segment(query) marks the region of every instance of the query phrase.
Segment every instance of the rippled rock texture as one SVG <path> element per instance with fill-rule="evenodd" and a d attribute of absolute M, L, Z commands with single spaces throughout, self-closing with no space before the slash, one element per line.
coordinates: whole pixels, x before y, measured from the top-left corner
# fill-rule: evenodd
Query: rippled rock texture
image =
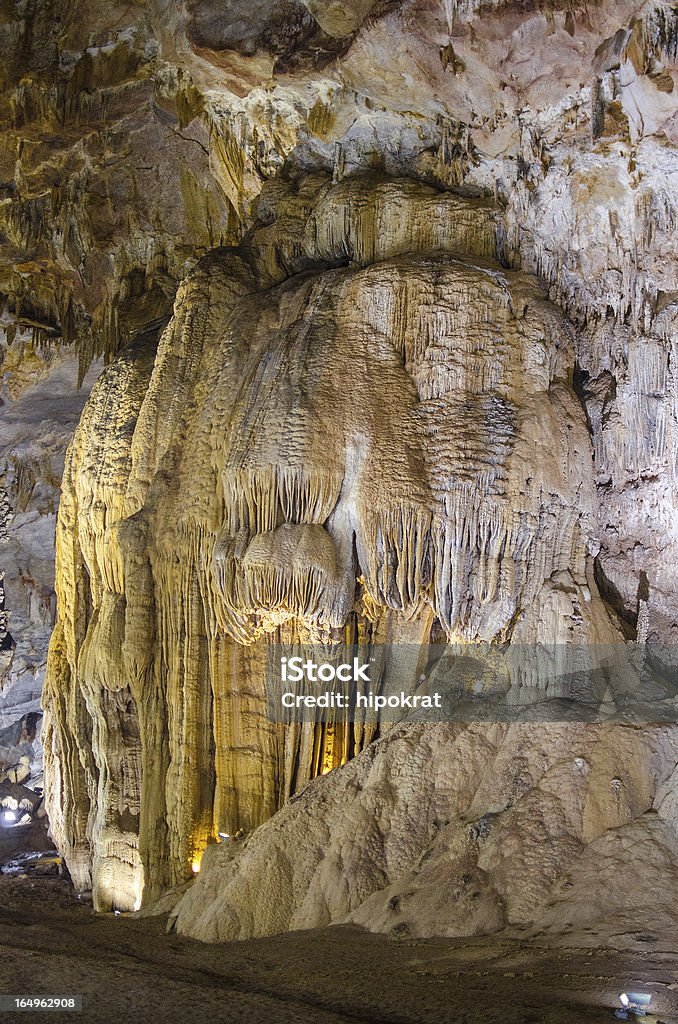
<path fill-rule="evenodd" d="M 22 756 L 30 758 L 32 782 L 39 784 L 42 758 L 39 737 L 42 683 L 44 679 L 49 639 L 56 617 L 56 597 L 54 588 L 55 528 L 65 453 L 90 389 L 102 366 L 93 365 L 81 389 L 77 390 L 77 356 L 73 352 L 37 349 L 25 331 L 4 354 L 0 414 L 0 774 L 16 765 Z M 27 723 L 37 720 L 38 729 L 29 728 L 25 745 L 17 742 Z"/>
<path fill-rule="evenodd" d="M 65 470 L 58 538 L 59 608 L 45 702 L 50 722 L 47 742 L 53 784 L 50 817 L 80 884 L 86 884 L 91 863 L 98 899 L 138 901 L 144 879 L 150 887 L 180 881 L 214 833 L 253 829 L 316 773 L 355 754 L 369 737 L 340 720 L 330 734 L 320 723 L 285 732 L 266 720 L 266 645 L 271 640 L 427 641 L 437 633 L 453 641 L 527 639 L 605 643 L 617 635 L 593 581 L 591 553 L 597 530 L 590 443 L 583 410 L 571 388 L 572 338 L 562 314 L 546 300 L 535 280 L 493 263 L 495 220 L 491 207 L 405 182 L 360 177 L 337 186 L 316 177 L 268 206 L 266 221 L 239 250 L 216 251 L 197 266 L 178 292 L 173 319 L 155 350 L 143 342 L 125 350 L 97 382 L 76 433 Z"/>
<path fill-rule="evenodd" d="M 644 949 L 655 940 L 670 946 L 677 922 L 672 894 L 678 875 L 676 835 L 675 765 L 678 737 L 675 727 L 647 729 L 643 734 L 617 726 L 558 725 L 403 725 L 372 745 L 350 764 L 309 786 L 250 837 L 208 847 L 201 875 L 173 912 L 177 930 L 207 941 L 223 941 L 345 921 L 400 938 L 489 934 L 507 927 L 510 934 L 584 946 L 603 945 Z"/>
<path fill-rule="evenodd" d="M 676 200 L 677 190 L 676 11 L 668 3 L 602 3 L 582 9 L 432 0 L 256 3 L 154 2 L 138 7 L 33 0 L 3 7 L 0 287 L 5 298 L 8 360 L 30 330 L 34 345 L 72 344 L 83 376 L 94 355 L 107 359 L 67 457 L 57 538 L 57 614 L 45 696 L 52 827 L 79 888 L 94 887 L 97 907 L 129 909 L 189 876 L 217 831 L 254 830 L 314 777 L 353 759 L 369 761 L 374 729 L 345 722 L 284 728 L 267 720 L 263 701 L 266 651 L 274 640 L 593 642 L 674 642 L 678 631 L 676 493 Z M 628 820 L 655 808 L 655 789 L 633 796 L 650 770 L 657 788 L 673 771 L 672 737 L 662 734 L 656 770 L 643 754 L 654 733 L 639 731 L 589 742 L 637 746 L 638 774 L 591 782 L 591 801 L 628 786 Z M 327 915 L 301 912 L 304 885 L 320 905 L 313 856 L 281 926 L 351 913 L 380 887 L 359 888 Z M 404 775 L 423 786 L 461 770 L 444 728 L 429 766 Z M 580 851 L 620 824 L 605 812 L 594 829 L 556 812 L 549 828 L 566 830 Z M 534 755 L 525 783 L 541 816 L 548 757 L 536 733 L 523 742 Z M 488 881 L 486 928 L 521 916 L 499 910 L 501 883 Z M 488 730 L 472 741 L 519 752 L 524 739 Z M 255 907 L 223 935 L 271 928 Z M 348 765 L 315 784 L 341 801 Z M 546 841 L 522 829 L 528 875 Z M 215 936 L 193 903 L 182 927 Z M 394 884 L 411 861 L 399 855 L 380 888 Z M 469 812 L 467 793 L 445 808 L 449 819 Z M 195 899 L 220 856 L 211 850 Z M 373 926 L 393 923 L 375 903 Z M 252 868 L 264 906 L 267 880 Z"/>

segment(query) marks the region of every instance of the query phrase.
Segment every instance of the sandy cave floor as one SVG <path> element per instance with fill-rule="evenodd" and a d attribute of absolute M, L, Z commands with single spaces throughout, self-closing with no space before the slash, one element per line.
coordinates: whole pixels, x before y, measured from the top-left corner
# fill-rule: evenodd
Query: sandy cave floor
<path fill-rule="evenodd" d="M 549 948 L 493 938 L 451 940 L 397 941 L 343 926 L 221 946 L 206 945 L 165 932 L 165 918 L 138 919 L 93 914 L 91 907 L 76 902 L 59 879 L 0 877 L 0 992 L 7 994 L 83 994 L 85 1007 L 81 1014 L 30 1013 L 27 1017 L 9 1013 L 0 1018 L 38 1021 L 68 1018 L 100 1024 L 131 1022 L 245 1022 L 331 1024 L 359 1021 L 398 1024 L 445 1022 L 521 1024 L 610 1021 L 618 993 L 631 984 L 653 992 L 657 1015 L 647 1021 L 678 1021 L 678 953 L 623 952 L 603 949 Z"/>

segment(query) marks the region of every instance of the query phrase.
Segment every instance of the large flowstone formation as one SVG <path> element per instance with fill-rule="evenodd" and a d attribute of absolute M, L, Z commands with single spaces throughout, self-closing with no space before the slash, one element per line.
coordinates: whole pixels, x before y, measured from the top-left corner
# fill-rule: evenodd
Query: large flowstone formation
<path fill-rule="evenodd" d="M 584 411 L 572 388 L 575 359 L 572 330 L 531 276 L 501 267 L 493 206 L 416 183 L 364 175 L 335 184 L 321 174 L 276 183 L 262 193 L 253 229 L 237 249 L 217 249 L 201 260 L 179 289 L 171 322 L 157 344 L 143 334 L 106 369 L 93 390 L 67 457 L 57 536 L 58 620 L 52 641 L 44 699 L 50 823 L 78 888 L 93 887 L 97 908 L 130 909 L 189 876 L 214 836 L 258 827 L 311 779 L 356 755 L 375 736 L 375 727 L 341 719 L 284 727 L 266 716 L 267 649 L 275 642 L 357 643 L 452 641 L 609 642 L 620 637 L 598 595 L 592 563 L 599 546 L 591 445 Z"/>
<path fill-rule="evenodd" d="M 200 876 L 172 913 L 178 931 L 206 941 L 226 941 L 344 922 L 403 939 L 441 935 L 464 936 L 499 932 L 544 944 L 563 942 L 581 948 L 601 945 L 647 951 L 650 943 L 669 949 L 676 928 L 675 885 L 678 880 L 676 770 L 678 731 L 672 726 L 645 728 L 558 722 L 554 724 L 403 724 L 369 747 L 348 765 L 308 787 L 250 837 L 209 847 Z"/>
<path fill-rule="evenodd" d="M 37 710 L 58 603 L 44 702 L 47 793 L 55 836 L 79 889 L 93 887 L 97 907 L 172 913 L 178 932 L 214 941 L 344 921 L 399 937 L 502 932 L 538 943 L 635 948 L 640 961 L 674 947 L 678 877 L 678 759 L 673 645 L 678 634 L 678 9 L 672 0 L 6 0 L 0 14 L 0 773 L 29 772 L 40 785 Z M 327 714 L 284 725 L 271 711 L 271 675 L 281 654 L 308 643 L 320 661 L 357 649 L 381 698 L 412 681 L 442 688 L 445 663 L 458 666 L 458 715 Z M 94 381 L 96 386 L 67 459 L 54 575 L 54 525 L 65 449 Z M 622 721 L 614 699 L 641 681 L 645 707 Z M 468 714 L 496 698 L 503 705 L 491 722 Z"/>

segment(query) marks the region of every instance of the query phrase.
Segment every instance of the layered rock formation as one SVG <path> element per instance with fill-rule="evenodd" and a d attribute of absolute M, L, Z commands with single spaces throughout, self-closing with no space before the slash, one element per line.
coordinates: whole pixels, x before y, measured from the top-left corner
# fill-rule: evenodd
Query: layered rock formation
<path fill-rule="evenodd" d="M 658 806 L 657 788 L 674 769 L 673 733 L 438 728 L 430 735 L 396 730 L 365 751 L 375 727 L 340 720 L 285 728 L 265 716 L 265 675 L 271 642 L 472 641 L 672 642 L 678 628 L 675 519 L 676 131 L 676 13 L 667 3 L 595 5 L 584 10 L 411 0 L 400 3 L 255 3 L 245 17 L 237 4 L 77 5 L 34 2 L 1 25 L 6 61 L 2 285 L 11 325 L 76 345 L 82 375 L 94 353 L 110 360 L 86 408 L 67 461 L 58 533 L 58 616 L 45 698 L 52 826 L 79 887 L 94 885 L 98 907 L 129 909 L 187 877 L 216 833 L 254 829 L 313 777 L 360 756 L 310 789 L 237 853 L 217 846 L 178 918 L 180 928 L 212 939 L 343 917 L 390 929 L 395 922 L 379 891 L 401 904 L 405 885 L 423 892 L 406 926 L 423 935 L 436 908 L 425 893 L 449 863 L 480 880 L 475 930 L 523 920 L 537 905 L 536 891 L 617 827 Z M 383 819 L 355 847 L 367 870 L 341 869 L 345 822 L 365 819 L 359 792 L 373 764 L 444 810 L 423 814 L 386 864 L 378 850 L 399 797 L 387 781 L 372 802 Z M 486 853 L 463 846 L 475 809 L 472 783 L 445 797 L 447 781 L 464 772 L 458 744 L 487 752 L 487 813 L 503 815 Z M 569 777 L 563 743 L 599 750 L 601 775 Z M 517 791 L 502 782 L 500 766 L 525 747 L 529 765 Z M 234 908 L 218 927 L 199 904 L 219 887 Z M 321 832 L 303 856 L 294 845 L 302 806 Z M 259 865 L 275 843 L 296 868 L 268 878 Z M 535 888 L 526 895 L 501 853 L 514 847 Z M 536 863 L 557 832 L 566 834 L 545 876 Z M 444 842 L 429 851 L 434 820 L 450 822 Z M 558 806 L 547 810 L 552 776 L 565 789 Z M 546 824 L 539 835 L 523 825 L 528 807 Z M 260 905 L 238 904 L 232 886 L 248 888 Z M 638 765 L 625 780 L 614 746 Z M 444 928 L 458 931 L 462 915 L 451 903 Z M 673 818 L 666 813 L 660 842 L 670 849 Z M 430 851 L 433 861 L 429 880 L 417 862 Z M 609 788 L 620 797 L 619 814 L 608 806 Z M 290 889 L 280 913 L 266 910 Z M 330 879 L 344 894 L 332 904 Z"/>
<path fill-rule="evenodd" d="M 340 719 L 332 731 L 320 724 L 285 733 L 266 719 L 266 640 L 428 641 L 433 629 L 453 640 L 513 639 L 610 641 L 616 634 L 593 583 L 589 551 L 596 530 L 589 433 L 567 376 L 574 359 L 569 329 L 532 280 L 488 260 L 495 246 L 492 208 L 407 182 L 360 178 L 336 186 L 315 177 L 265 203 L 266 220 L 237 251 L 221 250 L 206 258 L 180 287 L 173 318 L 156 351 L 146 341 L 126 349 L 97 382 L 76 434 L 65 471 L 58 537 L 59 622 L 54 635 L 49 684 L 44 697 L 50 724 L 46 739 L 53 780 L 49 817 L 81 886 L 92 880 L 102 906 L 182 879 L 213 834 L 254 828 L 319 770 L 352 756 L 370 736 Z"/>

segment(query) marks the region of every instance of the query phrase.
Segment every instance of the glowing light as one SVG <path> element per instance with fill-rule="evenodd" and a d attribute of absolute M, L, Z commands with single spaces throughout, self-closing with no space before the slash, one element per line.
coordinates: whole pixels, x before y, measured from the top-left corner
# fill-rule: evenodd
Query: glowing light
<path fill-rule="evenodd" d="M 200 873 L 202 859 L 206 848 L 210 842 L 214 842 L 217 837 L 212 834 L 202 831 L 194 834 L 191 849 L 191 858 L 190 867 L 193 874 L 196 875 Z"/>
<path fill-rule="evenodd" d="M 651 994 L 639 992 L 629 992 L 620 994 L 619 999 L 623 1009 L 617 1009 L 614 1016 L 619 1019 L 628 1020 L 629 1016 L 629 1012 L 635 1017 L 641 1017 L 645 1016 L 652 1000 Z"/>
<path fill-rule="evenodd" d="M 11 810 L 6 810 L 3 815 L 4 820 L 10 822 L 16 822 L 17 816 L 15 812 Z"/>
<path fill-rule="evenodd" d="M 652 998 L 651 994 L 639 992 L 630 992 L 626 993 L 623 993 L 621 998 L 626 997 L 627 1002 L 622 1004 L 633 1009 L 643 1009 L 650 1006 Z"/>

